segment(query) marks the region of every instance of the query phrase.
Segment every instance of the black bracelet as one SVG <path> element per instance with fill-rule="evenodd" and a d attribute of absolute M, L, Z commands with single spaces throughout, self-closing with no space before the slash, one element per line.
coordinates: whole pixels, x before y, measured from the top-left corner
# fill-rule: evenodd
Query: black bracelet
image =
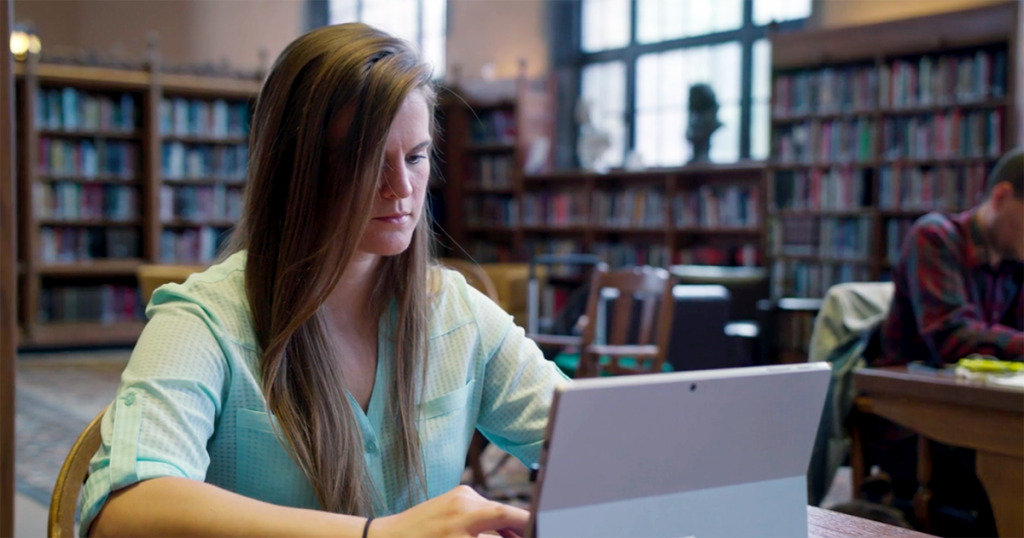
<path fill-rule="evenodd" d="M 374 519 L 374 517 L 368 517 L 363 530 L 362 537 L 363 538 L 367 538 L 369 529 L 371 523 Z"/>

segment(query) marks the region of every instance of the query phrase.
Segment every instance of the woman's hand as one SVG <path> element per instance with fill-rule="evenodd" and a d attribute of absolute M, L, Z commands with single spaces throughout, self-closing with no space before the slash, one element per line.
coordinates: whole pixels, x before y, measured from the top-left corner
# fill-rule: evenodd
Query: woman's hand
<path fill-rule="evenodd" d="M 476 537 L 483 533 L 498 533 L 507 538 L 524 535 L 530 514 L 524 510 L 485 499 L 468 486 L 460 486 L 448 492 L 398 514 L 377 519 L 372 522 L 368 534 L 368 538 L 407 538 L 420 537 L 455 538 Z"/>

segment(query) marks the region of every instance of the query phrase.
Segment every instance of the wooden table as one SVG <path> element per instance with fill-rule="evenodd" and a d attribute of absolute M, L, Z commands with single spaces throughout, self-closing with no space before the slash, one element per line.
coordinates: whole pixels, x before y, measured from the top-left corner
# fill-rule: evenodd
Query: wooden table
<path fill-rule="evenodd" d="M 808 538 L 925 538 L 929 536 L 915 531 L 885 524 L 810 506 L 808 506 Z"/>
<path fill-rule="evenodd" d="M 1003 537 L 1024 537 L 1024 391 L 958 378 L 947 372 L 908 371 L 906 367 L 862 369 L 854 373 L 855 388 L 865 397 L 858 399 L 857 409 L 883 417 L 919 434 L 918 474 L 919 488 L 914 500 L 916 514 L 922 523 L 928 522 L 931 476 L 930 439 L 949 445 L 976 450 L 976 472 L 989 497 L 999 535 Z M 860 456 L 855 449 L 853 457 Z"/>

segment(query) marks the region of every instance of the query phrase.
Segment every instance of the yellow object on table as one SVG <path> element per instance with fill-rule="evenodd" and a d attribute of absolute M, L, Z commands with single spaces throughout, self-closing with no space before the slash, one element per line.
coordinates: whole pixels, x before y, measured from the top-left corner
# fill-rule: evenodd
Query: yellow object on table
<path fill-rule="evenodd" d="M 976 357 L 967 357 L 959 360 L 956 366 L 973 373 L 1024 373 L 1024 363 L 1015 361 L 1006 361 Z"/>

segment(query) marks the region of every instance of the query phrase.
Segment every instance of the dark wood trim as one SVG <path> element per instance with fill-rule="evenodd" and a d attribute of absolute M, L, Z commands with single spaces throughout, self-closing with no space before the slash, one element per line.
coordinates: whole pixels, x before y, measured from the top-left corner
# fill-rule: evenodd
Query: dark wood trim
<path fill-rule="evenodd" d="M 1007 40 L 993 36 L 1009 36 L 1016 33 L 1016 2 L 1006 2 L 978 8 L 853 27 L 807 31 L 789 35 L 773 35 L 773 69 L 785 69 L 868 60 L 876 57 L 878 51 L 884 51 L 884 57 L 929 53 L 938 50 L 946 50 L 984 45 Z"/>
<path fill-rule="evenodd" d="M 17 331 L 17 266 L 15 196 L 14 141 L 14 77 L 12 56 L 4 45 L 0 60 L 0 536 L 14 536 L 15 394 Z M 5 45 L 12 28 L 13 18 L 13 0 L 0 0 L 0 44 Z"/>
<path fill-rule="evenodd" d="M 915 398 L 967 407 L 980 407 L 988 409 L 1024 414 L 1024 398 L 1018 390 L 992 386 L 982 382 L 965 380 L 948 374 L 907 372 L 906 367 L 890 367 L 892 368 L 863 369 L 854 373 L 854 382 L 858 391 L 874 395 L 883 395 L 899 398 Z"/>

